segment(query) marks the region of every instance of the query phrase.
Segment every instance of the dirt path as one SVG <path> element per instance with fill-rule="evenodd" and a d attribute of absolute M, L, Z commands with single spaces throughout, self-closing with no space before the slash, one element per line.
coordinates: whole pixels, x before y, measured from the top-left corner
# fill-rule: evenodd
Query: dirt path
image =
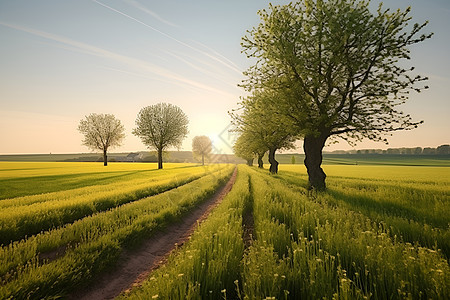
<path fill-rule="evenodd" d="M 99 278 L 96 278 L 96 285 L 85 290 L 79 290 L 69 296 L 69 299 L 112 299 L 117 296 L 123 291 L 129 290 L 134 286 L 138 285 L 147 278 L 150 272 L 164 264 L 171 251 L 185 242 L 197 227 L 199 223 L 206 219 L 213 208 L 218 205 L 225 196 L 231 189 L 235 181 L 237 173 L 237 167 L 226 185 L 217 190 L 213 196 L 195 208 L 190 212 L 179 222 L 171 224 L 162 231 L 158 232 L 142 244 L 138 249 L 130 250 L 125 250 L 119 259 L 118 265 L 108 273 L 104 274 Z"/>

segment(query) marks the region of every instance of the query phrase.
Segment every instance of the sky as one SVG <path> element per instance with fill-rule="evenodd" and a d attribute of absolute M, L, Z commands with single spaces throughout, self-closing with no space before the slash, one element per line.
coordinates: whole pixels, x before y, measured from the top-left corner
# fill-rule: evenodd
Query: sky
<path fill-rule="evenodd" d="M 126 137 L 122 146 L 110 151 L 115 152 L 145 151 L 146 147 L 132 132 L 139 109 L 161 102 L 167 102 L 179 106 L 189 118 L 189 133 L 180 150 L 191 150 L 192 138 L 198 135 L 207 135 L 213 140 L 215 153 L 230 153 L 234 135 L 230 132 L 230 118 L 227 112 L 238 107 L 238 103 L 245 92 L 237 85 L 245 78 L 241 73 L 254 63 L 241 53 L 240 38 L 260 21 L 256 11 L 268 7 L 269 1 L 257 0 L 190 0 L 148 0 L 74 0 L 70 1 L 46 0 L 0 0 L 0 154 L 31 153 L 77 153 L 90 151 L 81 143 L 83 136 L 76 130 L 80 120 L 92 113 L 114 114 L 125 125 Z M 356 148 L 434 147 L 450 143 L 450 31 L 450 0 L 386 0 L 383 5 L 394 9 L 412 7 L 413 22 L 431 21 L 425 31 L 434 33 L 433 38 L 411 48 L 413 58 L 407 64 L 416 67 L 416 73 L 429 77 L 430 89 L 418 94 L 412 94 L 402 109 L 416 120 L 425 120 L 424 124 L 415 130 L 395 133 L 389 140 L 389 145 L 364 140 Z M 346 142 L 326 146 L 325 151 L 353 149 Z M 274 4 L 284 4 L 290 1 L 270 1 Z M 303 152 L 300 140 L 296 152 Z M 375 7 L 379 1 L 370 3 Z"/>

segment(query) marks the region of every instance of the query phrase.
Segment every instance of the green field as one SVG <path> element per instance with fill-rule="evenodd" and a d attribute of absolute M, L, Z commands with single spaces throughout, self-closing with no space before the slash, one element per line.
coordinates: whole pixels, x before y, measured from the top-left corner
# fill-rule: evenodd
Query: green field
<path fill-rule="evenodd" d="M 325 153 L 323 156 L 323 165 L 384 165 L 407 166 L 441 166 L 450 167 L 450 155 L 410 155 L 388 154 L 339 154 Z M 96 162 L 102 162 L 103 158 L 101 154 L 91 153 L 79 153 L 77 154 L 36 154 L 0 155 L 0 162 Z M 194 158 L 191 151 L 169 151 L 164 160 L 170 163 L 178 163 L 182 162 L 189 163 L 199 163 L 200 159 Z M 222 163 L 246 163 L 243 159 L 236 157 L 232 154 L 213 154 L 210 158 L 211 162 Z M 281 164 L 291 164 L 292 155 L 294 156 L 297 164 L 302 165 L 304 160 L 304 154 L 298 154 L 276 153 L 276 159 Z M 111 153 L 107 155 L 110 161 L 126 161 L 128 153 Z M 156 162 L 156 158 L 152 152 L 141 152 L 144 156 L 144 162 Z M 268 164 L 268 155 L 266 154 L 264 158 L 264 163 Z"/>
<path fill-rule="evenodd" d="M 325 153 L 323 156 L 323 165 L 382 165 L 390 166 L 388 165 L 397 166 L 427 166 L 450 167 L 450 155 L 407 155 L 385 154 L 335 154 Z M 282 164 L 291 164 L 291 159 L 294 155 L 297 164 L 302 165 L 305 158 L 303 154 L 277 154 L 276 159 Z M 266 159 L 264 163 L 268 163 L 268 159 Z"/>
<path fill-rule="evenodd" d="M 450 292 L 450 168 L 433 166 L 325 165 L 328 190 L 320 194 L 306 191 L 307 177 L 304 165 L 280 165 L 279 175 L 272 176 L 265 170 L 239 165 L 237 181 L 231 191 L 205 222 L 200 225 L 186 244 L 171 254 L 167 264 L 151 274 L 141 287 L 122 297 L 137 299 L 200 299 L 285 299 L 364 299 L 417 299 L 421 298 L 446 299 Z M 2 162 L 0 166 L 0 256 L 0 299 L 45 298 L 62 297 L 83 285 L 95 285 L 96 276 L 109 270 L 117 261 L 124 249 L 137 245 L 161 228 L 177 220 L 211 195 L 229 177 L 234 165 L 214 165 L 203 167 L 192 164 L 165 164 L 165 170 L 155 170 L 155 164 L 112 163 L 106 168 L 96 163 L 66 163 Z M 44 259 L 45 254 L 59 252 L 55 259 Z"/>

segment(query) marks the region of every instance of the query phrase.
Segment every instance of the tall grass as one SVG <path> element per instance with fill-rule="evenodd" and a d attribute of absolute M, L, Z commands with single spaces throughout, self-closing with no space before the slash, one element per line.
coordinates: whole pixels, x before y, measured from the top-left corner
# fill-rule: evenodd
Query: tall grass
<path fill-rule="evenodd" d="M 263 299 L 267 297 L 300 299 L 337 298 L 365 298 L 386 299 L 423 298 L 444 299 L 449 295 L 450 269 L 447 261 L 435 250 L 414 245 L 390 237 L 388 230 L 360 213 L 336 206 L 332 206 L 321 200 L 322 194 L 318 194 L 312 198 L 291 189 L 283 182 L 260 172 L 253 171 L 251 175 L 255 207 L 255 227 L 258 241 L 252 245 L 244 260 L 244 292 L 249 299 Z"/>
<path fill-rule="evenodd" d="M 0 294 L 5 298 L 26 298 L 59 297 L 64 296 L 67 292 L 85 282 L 92 279 L 95 275 L 116 262 L 123 248 L 137 244 L 145 237 L 150 236 L 155 230 L 175 221 L 183 214 L 187 212 L 198 203 L 210 196 L 229 176 L 232 168 L 227 167 L 216 172 L 193 181 L 176 189 L 131 203 L 83 219 L 60 229 L 39 235 L 35 237 L 3 248 L 0 256 L 6 267 L 2 266 L 3 271 L 10 269 L 1 279 L 3 284 L 0 288 Z M 61 245 L 59 238 L 64 240 L 63 246 L 69 241 L 64 236 L 70 236 L 69 240 L 76 242 L 67 248 L 63 256 L 53 261 L 40 261 L 38 248 L 42 248 L 49 245 Z"/>
<path fill-rule="evenodd" d="M 161 170 L 157 170 L 157 164 L 148 163 L 144 164 L 140 163 L 111 163 L 105 168 L 101 163 L 53 162 L 0 162 L 0 199 L 12 198 L 22 196 L 54 192 L 96 185 L 103 185 L 123 181 L 130 181 L 159 175 Z M 177 169 L 196 166 L 193 164 L 173 164 L 169 163 L 164 165 L 165 170 Z"/>
<path fill-rule="evenodd" d="M 139 180 L 115 183 L 103 186 L 95 186 L 61 192 L 16 198 L 0 201 L 0 244 L 7 244 L 11 241 L 15 241 L 25 237 L 25 235 L 31 235 L 72 222 L 83 217 L 152 195 L 180 186 L 207 174 L 207 170 L 203 168 L 192 168 L 187 171 L 183 169 L 174 169 L 148 180 Z"/>
<path fill-rule="evenodd" d="M 239 166 L 239 172 L 235 183 L 231 191 L 219 206 L 212 213 L 205 222 L 198 227 L 187 244 L 170 256 L 167 264 L 151 274 L 150 278 L 139 288 L 132 290 L 131 294 L 122 295 L 121 298 L 140 299 L 150 299 L 154 298 L 167 299 L 219 299 L 224 298 L 235 299 L 241 296 L 238 288 L 240 284 L 241 262 L 244 250 L 244 246 L 242 238 L 242 215 L 246 202 L 250 201 L 249 180 L 247 172 L 243 166 Z"/>
<path fill-rule="evenodd" d="M 401 167 L 349 166 L 341 166 L 343 176 L 329 176 L 327 180 L 328 191 L 316 199 L 332 206 L 337 206 L 361 213 L 388 229 L 391 236 L 404 241 L 441 251 L 446 257 L 450 259 L 450 192 L 449 188 L 450 180 L 445 175 L 448 168 Z M 281 172 L 277 177 L 300 188 L 306 185 L 306 177 L 300 167 L 286 166 L 286 171 Z M 339 168 L 332 168 L 332 174 L 338 174 Z M 352 169 L 356 173 L 351 178 Z M 425 174 L 430 177 L 421 177 Z"/>

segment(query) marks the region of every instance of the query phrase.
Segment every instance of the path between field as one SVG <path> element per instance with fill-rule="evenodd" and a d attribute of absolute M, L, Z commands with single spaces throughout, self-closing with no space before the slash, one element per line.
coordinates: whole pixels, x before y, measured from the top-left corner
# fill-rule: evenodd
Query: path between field
<path fill-rule="evenodd" d="M 237 173 L 237 167 L 226 185 L 220 188 L 208 199 L 186 214 L 181 221 L 169 225 L 164 229 L 155 234 L 136 249 L 132 250 L 125 250 L 119 259 L 118 265 L 112 270 L 94 279 L 96 285 L 84 290 L 79 290 L 70 295 L 68 299 L 112 299 L 124 291 L 129 290 L 134 286 L 140 285 L 148 276 L 151 272 L 165 263 L 168 256 L 175 248 L 186 242 L 197 227 L 199 223 L 206 219 L 214 207 L 218 205 L 231 189 L 235 181 Z"/>

